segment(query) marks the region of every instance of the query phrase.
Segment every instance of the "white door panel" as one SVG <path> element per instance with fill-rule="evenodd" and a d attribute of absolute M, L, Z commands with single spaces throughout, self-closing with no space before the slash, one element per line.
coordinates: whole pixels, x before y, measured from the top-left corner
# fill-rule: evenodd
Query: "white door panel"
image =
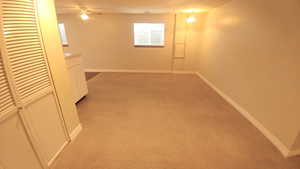
<path fill-rule="evenodd" d="M 29 126 L 33 133 L 39 145 L 41 152 L 43 152 L 45 160 L 48 164 L 51 163 L 56 156 L 62 148 L 67 142 L 66 136 L 64 132 L 64 129 L 62 125 L 62 121 L 61 121 L 59 108 L 56 104 L 55 95 L 51 92 L 47 94 L 29 104 L 24 107 L 24 112 L 22 112 L 29 123 Z"/>
<path fill-rule="evenodd" d="M 17 112 L 16 111 L 10 113 L 9 117 L 5 118 L 0 121 L 0 158 L 0 162 L 3 168 L 4 169 L 43 169 L 35 153 L 32 148 Z"/>

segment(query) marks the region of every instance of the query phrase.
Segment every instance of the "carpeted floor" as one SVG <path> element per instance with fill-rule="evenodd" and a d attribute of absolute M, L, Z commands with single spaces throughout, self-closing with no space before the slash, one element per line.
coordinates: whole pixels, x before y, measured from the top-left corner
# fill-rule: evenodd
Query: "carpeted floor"
<path fill-rule="evenodd" d="M 89 94 L 78 106 L 80 118 L 83 125 L 83 131 L 79 136 L 60 156 L 53 168 L 58 169 L 300 169 L 300 157 L 284 159 L 277 149 L 254 127 L 202 81 L 196 75 L 150 74 L 120 73 L 102 73 L 89 81 Z"/>

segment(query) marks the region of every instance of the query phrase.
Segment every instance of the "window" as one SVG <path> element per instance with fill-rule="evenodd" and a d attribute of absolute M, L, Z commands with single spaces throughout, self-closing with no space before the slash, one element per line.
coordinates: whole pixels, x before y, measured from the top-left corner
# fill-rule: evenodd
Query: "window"
<path fill-rule="evenodd" d="M 165 42 L 165 26 L 164 24 L 160 24 L 154 23 L 156 24 L 148 23 L 134 23 L 134 45 L 137 46 L 164 46 Z"/>
<path fill-rule="evenodd" d="M 59 26 L 59 30 L 61 39 L 61 42 L 63 46 L 68 46 L 68 42 L 66 34 L 65 27 L 63 23 L 62 23 L 57 26 Z"/>

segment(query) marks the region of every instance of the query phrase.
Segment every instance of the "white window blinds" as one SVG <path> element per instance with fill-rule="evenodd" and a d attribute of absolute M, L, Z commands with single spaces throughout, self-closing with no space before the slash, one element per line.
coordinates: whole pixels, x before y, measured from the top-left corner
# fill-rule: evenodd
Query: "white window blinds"
<path fill-rule="evenodd" d="M 164 24 L 152 23 L 134 23 L 134 45 L 137 46 L 164 46 L 165 42 L 165 26 Z"/>

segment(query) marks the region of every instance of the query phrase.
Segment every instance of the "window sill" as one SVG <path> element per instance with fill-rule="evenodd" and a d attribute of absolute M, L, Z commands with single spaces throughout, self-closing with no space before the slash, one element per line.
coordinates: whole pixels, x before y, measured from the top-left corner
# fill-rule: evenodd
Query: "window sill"
<path fill-rule="evenodd" d="M 166 46 L 159 46 L 158 44 L 158 46 L 144 45 L 134 45 L 134 47 L 139 48 L 163 48 Z"/>

